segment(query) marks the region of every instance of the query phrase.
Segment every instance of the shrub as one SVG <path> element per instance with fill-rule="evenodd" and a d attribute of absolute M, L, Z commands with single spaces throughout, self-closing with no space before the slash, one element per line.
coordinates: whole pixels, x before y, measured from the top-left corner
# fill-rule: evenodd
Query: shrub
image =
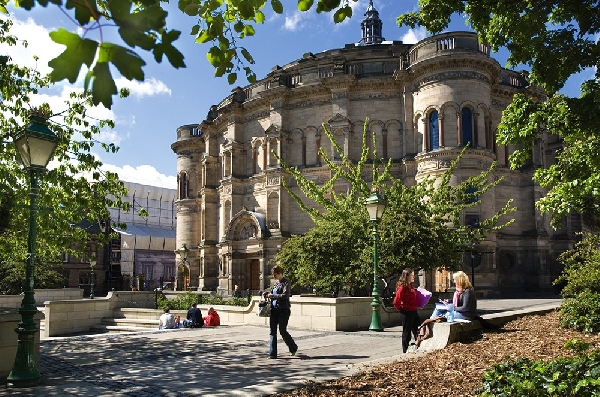
<path fill-rule="evenodd" d="M 202 304 L 209 305 L 222 305 L 225 303 L 223 298 L 219 295 L 203 295 L 202 298 Z"/>
<path fill-rule="evenodd" d="M 583 354 L 586 346 L 585 342 L 574 341 L 568 342 L 565 346 L 582 353 L 574 358 L 560 358 L 546 362 L 527 359 L 519 359 L 512 361 L 506 361 L 495 365 L 484 373 L 482 387 L 475 391 L 483 397 L 518 396 L 540 397 L 545 396 L 565 397 L 570 396 L 585 397 L 600 396 L 600 350 L 593 351 L 588 357 Z"/>
<path fill-rule="evenodd" d="M 249 300 L 245 298 L 235 297 L 234 297 L 230 299 L 224 304 L 234 306 L 240 306 L 244 307 L 248 306 L 249 302 Z"/>
<path fill-rule="evenodd" d="M 169 308 L 173 310 L 186 310 L 190 308 L 192 304 L 198 302 L 198 295 L 190 292 L 186 292 L 188 293 L 178 295 L 177 297 L 172 299 L 167 299 L 163 294 L 159 295 L 158 300 L 158 309 L 164 309 Z"/>
<path fill-rule="evenodd" d="M 588 234 L 571 250 L 567 251 L 560 255 L 559 260 L 565 266 L 562 275 L 554 281 L 554 285 L 565 284 L 561 293 L 563 300 L 560 310 L 560 322 L 561 326 L 587 332 L 600 332 L 600 326 L 600 289 L 600 236 Z"/>

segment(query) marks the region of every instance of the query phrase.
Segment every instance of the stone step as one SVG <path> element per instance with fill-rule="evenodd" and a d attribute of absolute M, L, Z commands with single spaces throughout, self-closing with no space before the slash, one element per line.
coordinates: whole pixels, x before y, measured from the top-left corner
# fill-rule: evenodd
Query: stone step
<path fill-rule="evenodd" d="M 158 328 L 158 320 L 152 319 L 144 319 L 120 318 L 103 318 L 101 321 L 101 325 L 112 326 L 119 326 L 133 328 L 140 328 L 144 329 L 151 328 L 155 329 Z"/>
<path fill-rule="evenodd" d="M 157 326 L 152 329 L 145 327 L 130 326 L 120 325 L 112 325 L 101 324 L 91 327 L 90 331 L 97 333 L 132 333 L 147 332 L 159 329 Z"/>

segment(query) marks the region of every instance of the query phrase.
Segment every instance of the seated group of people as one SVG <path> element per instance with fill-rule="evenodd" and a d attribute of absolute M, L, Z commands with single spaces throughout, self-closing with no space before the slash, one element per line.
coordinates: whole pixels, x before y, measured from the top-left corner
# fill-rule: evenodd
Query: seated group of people
<path fill-rule="evenodd" d="M 220 317 L 214 308 L 209 308 L 208 315 L 203 317 L 200 309 L 198 308 L 196 303 L 194 303 L 187 312 L 186 319 L 184 319 L 182 324 L 179 316 L 172 315 L 169 308 L 165 309 L 163 314 L 159 317 L 159 329 L 174 329 L 182 327 L 187 328 L 197 328 L 205 326 L 216 326 L 220 325 Z"/>

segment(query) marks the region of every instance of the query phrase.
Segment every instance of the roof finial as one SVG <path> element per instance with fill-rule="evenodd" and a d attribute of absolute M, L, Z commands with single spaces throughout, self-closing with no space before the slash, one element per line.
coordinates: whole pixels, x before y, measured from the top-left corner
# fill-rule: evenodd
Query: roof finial
<path fill-rule="evenodd" d="M 369 0 L 369 4 L 365 13 L 365 17 L 361 23 L 362 37 L 358 44 L 359 45 L 379 44 L 385 40 L 382 36 L 382 22 L 379 16 L 378 11 L 374 8 L 373 4 L 373 0 Z"/>

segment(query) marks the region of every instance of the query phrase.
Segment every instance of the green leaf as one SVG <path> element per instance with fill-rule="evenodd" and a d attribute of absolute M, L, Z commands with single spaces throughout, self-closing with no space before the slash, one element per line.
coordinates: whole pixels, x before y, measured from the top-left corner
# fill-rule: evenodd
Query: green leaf
<path fill-rule="evenodd" d="M 206 30 L 202 30 L 202 31 L 198 37 L 196 38 L 195 42 L 201 44 L 208 42 L 213 40 L 214 37 L 207 31 Z"/>
<path fill-rule="evenodd" d="M 176 40 L 180 35 L 180 31 L 172 30 L 162 34 L 161 39 L 161 43 L 157 45 L 154 51 L 155 60 L 160 63 L 162 60 L 162 54 L 166 55 L 169 61 L 173 67 L 178 68 L 184 68 L 186 67 L 183 54 L 172 45 L 172 42 Z"/>
<path fill-rule="evenodd" d="M 255 31 L 252 25 L 246 25 L 244 28 L 244 32 L 245 36 L 253 36 L 255 33 Z"/>
<path fill-rule="evenodd" d="M 96 6 L 96 2 L 86 1 L 80 2 L 82 1 L 66 0 L 65 7 L 67 10 L 74 9 L 75 14 L 75 18 L 79 24 L 83 26 L 87 24 L 97 16 L 99 12 Z"/>
<path fill-rule="evenodd" d="M 98 46 L 97 41 L 86 39 L 82 39 L 76 34 L 69 32 L 61 27 L 59 30 L 50 33 L 50 38 L 55 42 L 66 46 L 65 51 L 47 63 L 53 69 L 50 75 L 51 80 L 57 82 L 66 79 L 73 84 L 76 80 L 80 71 L 81 65 L 84 64 L 90 67 L 94 59 Z"/>
<path fill-rule="evenodd" d="M 108 62 L 97 62 L 93 69 L 92 96 L 93 97 L 92 101 L 95 106 L 101 103 L 108 109 L 110 109 L 112 105 L 112 96 L 118 93 L 116 85 L 110 72 Z"/>
<path fill-rule="evenodd" d="M 241 48 L 240 52 L 241 50 L 242 55 L 246 60 L 248 62 L 251 64 L 254 64 L 255 62 L 253 58 L 249 52 L 246 48 Z"/>
<path fill-rule="evenodd" d="M 108 61 L 114 64 L 119 71 L 121 75 L 129 80 L 135 79 L 139 81 L 144 81 L 144 74 L 142 68 L 146 63 L 134 52 L 126 48 L 109 43 L 105 43 L 101 45 L 100 52 L 106 51 Z"/>
<path fill-rule="evenodd" d="M 126 27 L 122 27 L 119 29 L 119 33 L 124 42 L 128 45 L 132 47 L 138 46 L 143 49 L 148 51 L 152 49 L 155 44 L 155 40 L 154 36 L 148 35 L 143 33 L 137 29 L 134 29 Z"/>
<path fill-rule="evenodd" d="M 348 6 L 340 8 L 336 11 L 333 18 L 335 23 L 339 23 L 343 22 L 346 18 L 351 18 L 352 16 L 352 8 Z"/>
<path fill-rule="evenodd" d="M 234 84 L 237 80 L 237 73 L 230 73 L 227 78 L 230 85 Z"/>
<path fill-rule="evenodd" d="M 282 14 L 283 12 L 283 7 L 282 3 L 278 0 L 271 0 L 271 5 L 274 12 L 278 14 Z"/>
<path fill-rule="evenodd" d="M 302 11 L 307 11 L 313 6 L 314 0 L 298 0 L 298 7 L 297 7 L 299 11 L 304 12 Z"/>

